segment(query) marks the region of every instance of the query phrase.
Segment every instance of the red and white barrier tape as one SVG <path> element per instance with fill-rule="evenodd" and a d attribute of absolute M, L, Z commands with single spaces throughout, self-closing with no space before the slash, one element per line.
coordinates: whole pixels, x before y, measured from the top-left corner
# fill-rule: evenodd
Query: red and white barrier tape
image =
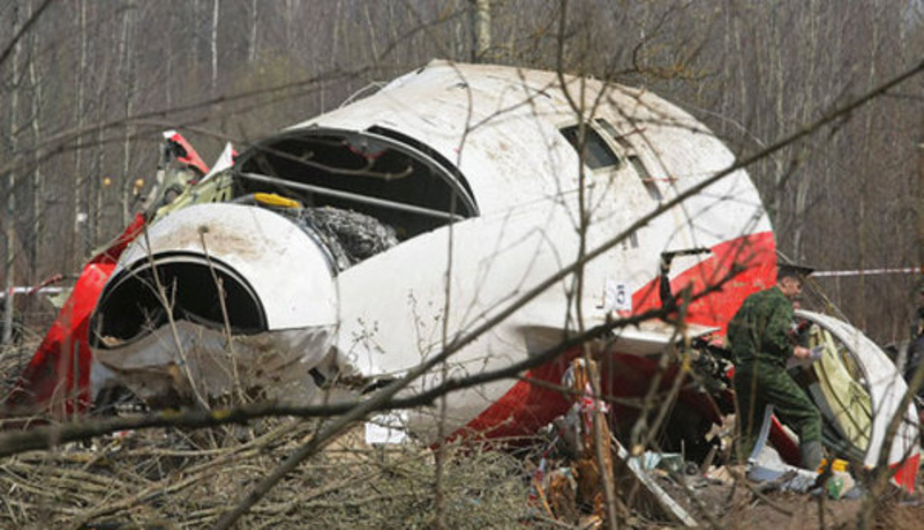
<path fill-rule="evenodd" d="M 811 274 L 811 278 L 828 277 L 837 277 L 858 276 L 873 275 L 896 274 L 924 274 L 924 267 L 905 267 L 901 268 L 889 268 L 867 269 L 829 271 L 816 271 Z"/>

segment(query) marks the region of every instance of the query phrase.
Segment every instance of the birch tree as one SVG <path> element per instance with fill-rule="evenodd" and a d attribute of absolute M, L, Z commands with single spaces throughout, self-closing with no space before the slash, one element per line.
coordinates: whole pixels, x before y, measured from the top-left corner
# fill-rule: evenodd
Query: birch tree
<path fill-rule="evenodd" d="M 44 216 L 45 192 L 41 161 L 42 155 L 42 150 L 36 146 L 33 150 L 33 157 L 31 187 L 32 200 L 31 225 L 29 233 L 28 249 L 30 266 L 34 273 L 39 267 L 39 260 L 41 244 L 44 239 Z M 31 96 L 30 121 L 34 146 L 39 144 L 42 137 L 41 125 L 43 101 L 43 92 L 37 71 L 37 64 L 41 48 L 40 31 L 33 31 L 30 36 L 30 45 L 31 51 L 28 63 L 28 73 Z M 32 0 L 28 0 L 27 5 L 27 11 L 26 18 L 32 18 Z"/>
<path fill-rule="evenodd" d="M 13 288 L 15 284 L 17 250 L 16 248 L 17 232 L 16 228 L 17 208 L 16 201 L 17 171 L 13 170 L 7 175 L 5 233 L 6 247 L 4 266 L 5 292 L 3 318 L 3 332 L 0 338 L 0 344 L 8 344 L 12 341 L 14 304 Z M 19 66 L 21 50 L 21 41 L 14 44 L 10 61 L 9 76 L 9 130 L 7 154 L 7 160 L 13 160 L 17 155 L 18 117 L 19 107 L 20 75 Z M 16 35 L 20 27 L 18 6 L 13 6 L 11 19 L 12 35 Z"/>
<path fill-rule="evenodd" d="M 87 182 L 82 166 L 84 149 L 80 146 L 84 137 L 82 133 L 85 123 L 85 82 L 88 62 L 87 13 L 86 0 L 78 0 L 74 3 L 78 13 L 79 57 L 79 67 L 75 72 L 74 78 L 76 95 L 74 107 L 74 118 L 75 126 L 78 132 L 76 139 L 77 146 L 74 152 L 74 162 L 72 170 L 73 190 L 72 204 L 73 214 L 71 218 L 72 222 L 72 233 L 71 258 L 69 262 L 74 271 L 80 266 L 84 246 L 81 242 L 89 239 L 86 206 L 82 207 L 81 193 Z"/>

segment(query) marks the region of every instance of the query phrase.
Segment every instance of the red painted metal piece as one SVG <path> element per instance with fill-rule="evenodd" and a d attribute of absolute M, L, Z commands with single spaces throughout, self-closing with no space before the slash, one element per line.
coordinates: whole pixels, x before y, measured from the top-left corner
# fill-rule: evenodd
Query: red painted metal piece
<path fill-rule="evenodd" d="M 920 453 L 906 459 L 900 463 L 890 466 L 894 473 L 892 479 L 898 486 L 910 493 L 914 493 L 916 478 L 920 464 Z"/>
<path fill-rule="evenodd" d="M 91 403 L 90 386 L 90 371 L 92 356 L 88 342 L 88 322 L 105 284 L 112 272 L 119 257 L 125 249 L 141 232 L 146 221 L 140 212 L 128 227 L 107 248 L 91 258 L 85 266 L 69 298 L 18 380 L 5 405 L 4 415 L 46 413 L 56 417 L 69 416 L 87 410 Z M 189 142 L 180 133 L 174 133 L 167 139 L 183 147 L 186 155 L 176 159 L 206 176 L 209 169 Z"/>
<path fill-rule="evenodd" d="M 768 439 L 777 451 L 782 459 L 787 463 L 794 466 L 801 466 L 801 456 L 798 445 L 787 433 L 784 429 L 782 424 L 774 414 L 771 418 L 771 426 L 768 435 Z"/>
<path fill-rule="evenodd" d="M 181 146 L 186 151 L 186 156 L 177 158 L 178 161 L 186 164 L 200 172 L 200 177 L 208 174 L 209 169 L 197 152 L 187 140 L 180 133 L 176 133 L 171 136 L 168 139 Z"/>
<path fill-rule="evenodd" d="M 107 248 L 92 258 L 84 268 L 70 296 L 17 382 L 5 404 L 5 414 L 26 414 L 43 413 L 59 418 L 65 417 L 86 411 L 91 404 L 90 383 L 91 352 L 88 343 L 88 331 L 89 319 L 104 286 L 114 269 L 118 257 L 129 243 L 136 238 L 143 228 L 146 219 L 139 213 L 130 226 Z"/>

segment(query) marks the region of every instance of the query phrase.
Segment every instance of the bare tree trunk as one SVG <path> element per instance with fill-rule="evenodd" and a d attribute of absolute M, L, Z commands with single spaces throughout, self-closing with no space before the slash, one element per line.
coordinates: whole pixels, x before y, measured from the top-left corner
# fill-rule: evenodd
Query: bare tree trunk
<path fill-rule="evenodd" d="M 399 38 L 398 25 L 395 9 L 396 2 L 387 2 L 391 30 L 391 42 L 398 42 Z M 398 45 L 394 52 L 394 60 L 396 64 L 403 64 L 401 55 L 402 47 Z"/>
<path fill-rule="evenodd" d="M 199 47 L 200 37 L 198 29 L 199 13 L 199 0 L 193 0 L 192 5 L 192 21 L 193 47 L 193 60 L 192 71 L 198 80 L 199 77 L 200 53 Z"/>
<path fill-rule="evenodd" d="M 803 237 L 805 228 L 809 193 L 813 178 L 817 178 L 814 172 L 804 175 L 796 182 L 795 205 L 796 222 L 792 231 L 793 243 L 793 255 L 800 260 L 806 260 L 803 250 Z M 809 56 L 815 57 L 818 46 L 818 34 L 819 30 L 816 17 L 817 4 L 812 0 L 808 0 L 806 9 L 808 20 L 807 27 L 803 27 L 801 33 L 807 35 Z M 808 82 L 804 94 L 804 99 L 801 106 L 803 111 L 801 118 L 802 123 L 809 123 L 811 116 L 811 109 L 815 108 L 813 94 L 815 88 L 814 83 Z M 807 79 L 812 80 L 816 79 L 817 70 L 815 61 L 809 61 Z"/>
<path fill-rule="evenodd" d="M 335 24 L 333 31 L 330 59 L 330 66 L 333 67 L 337 64 L 338 50 L 340 43 L 340 37 L 342 30 L 341 24 Z M 340 21 L 342 9 L 342 0 L 337 0 L 335 8 L 334 21 Z"/>
<path fill-rule="evenodd" d="M 337 59 L 340 31 L 340 25 L 335 23 L 333 30 L 329 67 L 332 71 L 337 63 Z M 326 104 L 326 95 L 325 90 L 326 86 L 326 82 L 322 81 L 320 88 L 320 111 L 323 112 L 327 111 Z M 342 0 L 337 0 L 335 7 L 334 21 L 339 21 L 342 5 Z"/>
<path fill-rule="evenodd" d="M 778 137 L 788 119 L 784 102 L 787 86 L 784 68 L 784 40 L 782 29 L 786 14 L 781 9 L 773 9 L 771 26 L 768 38 L 768 52 L 767 71 L 765 84 L 769 85 L 773 79 L 776 85 L 773 91 L 774 113 L 775 117 L 773 121 L 768 120 L 766 138 L 774 138 Z M 770 160 L 777 185 L 774 197 L 774 210 L 781 219 L 780 213 L 786 211 L 783 204 L 784 194 L 782 189 L 792 168 L 786 168 L 786 161 L 792 153 L 791 147 L 772 156 Z M 799 224 L 798 211 L 794 219 L 795 224 Z M 797 249 L 793 249 L 792 255 L 798 259 Z M 786 225 L 791 227 L 794 223 L 790 222 Z"/>
<path fill-rule="evenodd" d="M 354 59 L 351 48 L 354 41 L 351 25 L 352 21 L 352 17 L 344 17 L 345 20 L 341 26 L 341 31 L 343 32 L 343 36 L 341 39 L 344 51 L 342 55 L 343 59 L 341 64 L 350 64 Z M 352 94 L 356 88 L 354 85 L 355 81 L 352 77 L 346 80 L 346 88 L 348 94 Z"/>
<path fill-rule="evenodd" d="M 373 64 L 378 64 L 377 35 L 375 30 L 376 26 L 376 23 L 373 19 L 370 12 L 369 3 L 364 3 L 364 9 L 367 21 L 369 32 L 370 52 L 371 50 Z"/>
<path fill-rule="evenodd" d="M 917 147 L 918 151 L 917 193 L 918 200 L 916 202 L 917 207 L 916 211 L 917 217 L 917 253 L 918 265 L 924 264 L 924 143 L 919 143 Z"/>
<path fill-rule="evenodd" d="M 471 60 L 475 63 L 487 61 L 491 45 L 491 33 L 490 0 L 470 0 L 471 4 L 472 22 L 472 49 Z"/>
<path fill-rule="evenodd" d="M 80 242 L 89 239 L 88 225 L 85 212 L 81 212 L 81 191 L 87 182 L 81 168 L 83 150 L 82 143 L 82 135 L 78 133 L 75 154 L 73 174 L 73 231 L 72 236 L 73 242 L 70 266 L 74 269 L 78 268 L 83 258 L 82 250 L 85 246 Z M 78 10 L 79 14 L 80 53 L 79 68 L 76 73 L 76 83 L 77 95 L 74 107 L 76 128 L 78 132 L 83 130 L 84 122 L 85 78 L 87 67 L 87 51 L 88 43 L 86 27 L 86 0 L 79 0 Z M 81 238 L 81 231 L 85 232 Z"/>
<path fill-rule="evenodd" d="M 742 34 L 741 27 L 743 23 L 740 16 L 736 15 L 733 19 L 734 35 L 735 44 L 739 52 L 737 59 L 739 86 L 739 99 L 737 108 L 739 109 L 740 113 L 737 121 L 747 128 L 751 126 L 747 112 L 748 97 L 747 82 L 748 77 L 746 69 L 746 62 L 744 59 L 744 54 L 747 49 L 746 45 L 745 38 Z M 771 221 L 776 222 L 775 216 L 771 211 Z"/>
<path fill-rule="evenodd" d="M 219 10 L 220 0 L 213 0 L 213 7 L 211 28 L 210 41 L 211 65 L 211 81 L 210 86 L 212 94 L 214 95 L 217 87 L 217 78 L 218 74 L 217 67 L 217 59 L 218 55 L 217 48 L 218 26 L 219 18 Z"/>
<path fill-rule="evenodd" d="M 825 44 L 825 53 L 828 60 L 829 71 L 826 76 L 830 84 L 822 94 L 832 94 L 823 98 L 820 103 L 825 106 L 830 105 L 833 101 L 835 87 L 840 79 L 848 79 L 850 70 L 854 65 L 848 65 L 844 75 L 839 71 L 834 75 L 834 65 L 846 64 L 845 33 L 849 35 L 846 25 L 839 28 L 835 18 L 836 14 L 842 11 L 839 6 L 827 1 L 821 19 L 828 21 L 826 25 L 827 32 L 822 40 Z M 826 190 L 832 190 L 841 185 L 839 181 L 840 173 L 840 160 L 832 160 L 832 157 L 823 157 L 823 163 L 821 187 Z M 841 277 L 836 277 L 829 294 L 835 299 L 843 299 L 845 291 L 845 280 Z M 835 258 L 841 260 L 845 251 L 841 250 Z M 835 222 L 842 222 L 843 218 L 839 215 Z M 853 252 L 853 245 L 847 252 Z"/>
<path fill-rule="evenodd" d="M 732 43 L 731 39 L 732 35 L 732 11 L 727 4 L 724 9 L 724 22 L 725 24 L 723 36 L 724 60 L 722 61 L 723 75 L 724 79 L 732 79 Z M 722 90 L 720 97 L 721 99 L 720 112 L 723 119 L 721 123 L 723 137 L 729 134 L 728 120 L 730 116 L 731 98 L 732 90 Z M 646 42 L 644 35 L 641 42 Z"/>
<path fill-rule="evenodd" d="M 172 81 L 174 66 L 173 68 L 174 55 L 175 51 L 173 35 L 175 34 L 175 22 L 174 11 L 171 9 L 168 14 L 168 38 L 166 39 L 167 51 L 165 62 L 165 75 L 163 76 L 164 82 L 165 100 L 166 108 L 172 108 L 171 79 Z"/>
<path fill-rule="evenodd" d="M 0 343 L 7 344 L 12 341 L 14 301 L 12 289 L 14 285 L 15 266 L 16 210 L 15 194 L 16 184 L 16 170 L 9 171 L 8 181 L 6 223 L 6 259 L 4 265 L 5 288 L 6 294 L 4 300 L 3 331 L 0 337 Z M 9 150 L 11 159 L 15 159 L 17 148 L 16 135 L 18 127 L 17 118 L 20 81 L 19 76 L 19 64 L 21 45 L 18 41 L 14 48 L 11 60 L 10 115 Z M 18 5 L 13 5 L 12 10 L 13 35 L 17 33 L 19 25 L 18 14 Z"/>
<path fill-rule="evenodd" d="M 88 231 L 88 237 L 85 243 L 85 256 L 89 256 L 94 249 L 100 237 L 100 228 L 102 212 L 102 175 L 105 159 L 105 143 L 104 128 L 100 126 L 97 130 L 97 145 L 96 162 L 93 174 L 87 187 Z M 104 107 L 105 83 L 101 82 L 98 88 L 97 96 L 96 123 L 102 123 L 103 118 L 102 111 Z"/>
<path fill-rule="evenodd" d="M 135 71 L 131 55 L 134 14 L 134 9 L 127 9 L 125 13 L 119 46 L 120 62 L 120 69 L 125 92 L 124 113 L 126 121 L 123 138 L 123 156 L 122 175 L 123 181 L 121 202 L 122 206 L 122 226 L 126 226 L 129 222 L 132 197 L 130 191 L 133 185 L 133 180 L 130 173 L 131 154 L 130 149 L 130 142 L 134 127 L 130 121 L 133 110 L 133 105 L 135 86 Z"/>
<path fill-rule="evenodd" d="M 250 64 L 254 63 L 256 52 L 257 28 L 258 12 L 257 10 L 258 4 L 257 0 L 251 0 L 250 10 L 248 14 L 249 20 L 249 31 L 248 54 L 247 62 Z"/>
<path fill-rule="evenodd" d="M 462 60 L 462 58 L 466 56 L 467 44 L 467 32 L 464 20 L 460 19 L 453 23 L 448 32 L 451 32 L 451 38 L 449 39 L 452 45 L 451 57 L 455 60 Z"/>
<path fill-rule="evenodd" d="M 32 185 L 32 224 L 29 245 L 29 259 L 33 275 L 37 274 L 39 267 L 39 259 L 41 252 L 41 243 L 44 239 L 44 181 L 41 169 L 41 149 L 36 148 L 33 154 L 34 162 Z M 32 92 L 31 107 L 31 124 L 34 144 L 39 145 L 41 138 L 40 122 L 43 99 L 42 85 L 39 81 L 37 71 L 38 50 L 41 50 L 39 31 L 33 31 L 31 36 L 32 40 L 28 71 L 30 88 Z M 27 5 L 27 19 L 32 17 L 31 0 Z"/>
<path fill-rule="evenodd" d="M 868 236 L 870 228 L 867 221 L 869 208 L 867 179 L 861 179 L 858 206 L 858 222 L 859 236 L 857 249 L 859 254 L 858 266 L 861 268 L 866 266 L 869 258 L 868 254 Z M 867 84 L 867 88 L 875 84 L 877 74 L 876 63 L 880 26 L 880 12 L 874 12 L 871 18 L 872 34 Z M 858 318 L 857 322 L 860 329 L 865 329 L 867 325 L 867 314 L 865 300 L 867 282 L 865 275 L 860 275 L 859 280 L 858 292 L 860 296 L 860 305 L 857 309 Z M 874 113 L 867 110 L 864 123 L 863 145 L 861 152 L 863 157 L 868 160 L 871 154 L 871 140 L 873 133 L 872 129 Z M 878 9 L 875 4 L 871 4 L 868 9 Z"/>
<path fill-rule="evenodd" d="M 294 5 L 293 0 L 286 0 L 285 5 L 285 27 L 284 31 L 285 45 L 290 48 L 294 46 L 293 28 L 294 14 Z"/>

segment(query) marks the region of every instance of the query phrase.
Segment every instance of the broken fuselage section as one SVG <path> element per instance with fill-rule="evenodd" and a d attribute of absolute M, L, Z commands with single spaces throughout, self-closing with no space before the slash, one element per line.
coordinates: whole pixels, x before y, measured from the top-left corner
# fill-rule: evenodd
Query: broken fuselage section
<path fill-rule="evenodd" d="M 330 395 L 318 388 L 362 391 L 402 374 L 485 322 L 496 322 L 490 330 L 465 344 L 440 369 L 413 382 L 407 394 L 430 389 L 444 380 L 499 369 L 546 352 L 580 330 L 661 307 L 666 293 L 706 293 L 686 306 L 681 327 L 656 320 L 616 330 L 591 345 L 600 366 L 602 391 L 613 401 L 610 422 L 623 437 L 646 412 L 638 405 L 645 396 L 675 393 L 679 401 L 666 421 L 670 445 L 708 452 L 703 436 L 726 412 L 717 401 L 731 402 L 721 380 L 713 389 L 685 371 L 681 345 L 699 333 L 723 330 L 746 296 L 775 282 L 775 246 L 771 225 L 748 174 L 737 170 L 656 216 L 651 213 L 734 163 L 733 154 L 701 124 L 682 110 L 645 91 L 547 72 L 436 61 L 389 84 L 376 94 L 267 138 L 244 151 L 229 170 L 210 174 L 160 210 L 146 232 L 123 255 L 102 294 L 89 329 L 94 360 L 151 405 L 208 404 L 219 398 L 261 396 L 304 403 Z M 502 379 L 450 393 L 440 414 L 417 408 L 404 417 L 410 431 L 431 442 L 447 433 L 510 437 L 529 435 L 567 410 L 570 402 L 554 387 L 581 348 L 576 346 L 516 379 Z M 590 251 L 596 256 L 582 265 L 580 291 L 571 275 L 549 282 L 562 269 Z M 511 310 L 523 294 L 536 290 L 535 297 Z M 674 257 L 669 271 L 661 271 L 665 255 Z M 664 352 L 674 352 L 671 363 L 661 363 Z M 585 94 L 583 111 L 571 106 Z M 722 369 L 705 368 L 721 379 Z"/>
<path fill-rule="evenodd" d="M 346 365 L 330 355 L 340 316 L 337 277 L 340 272 L 394 246 L 403 240 L 477 213 L 473 201 L 445 160 L 436 163 L 431 154 L 378 134 L 316 129 L 280 137 L 241 156 L 235 169 L 211 175 L 162 208 L 151 227 L 124 256 L 104 290 L 91 323 L 90 341 L 97 358 L 139 397 L 153 406 L 178 406 L 225 395 L 260 396 L 306 403 L 314 395 L 317 384 L 343 375 Z"/>
<path fill-rule="evenodd" d="M 542 353 L 579 329 L 601 324 L 616 315 L 639 314 L 659 307 L 661 255 L 676 253 L 668 281 L 674 292 L 704 289 L 735 273 L 735 283 L 691 303 L 683 330 L 657 322 L 623 330 L 604 343 L 604 387 L 618 397 L 644 395 L 658 366 L 657 356 L 695 330 L 721 330 L 747 294 L 772 283 L 775 249 L 769 221 L 747 173 L 736 171 L 667 211 L 633 227 L 637 221 L 735 161 L 733 155 L 693 117 L 649 92 L 554 73 L 438 62 L 397 79 L 376 94 L 256 143 L 238 156 L 232 169 L 207 176 L 163 209 L 122 259 L 102 295 L 89 330 L 95 358 L 150 402 L 206 401 L 215 396 L 254 393 L 300 399 L 335 381 L 361 387 L 401 375 L 466 332 L 494 318 L 588 250 L 601 249 L 583 268 L 583 293 L 578 297 L 572 276 L 555 281 L 449 360 L 444 372 L 421 377 L 407 392 L 430 388 L 443 379 L 500 368 Z M 504 379 L 449 394 L 444 424 L 450 432 L 474 431 L 502 437 L 529 434 L 565 410 L 568 402 L 557 392 L 522 381 Z M 556 384 L 577 349 L 526 375 Z M 408 421 L 427 439 L 438 431 L 430 410 L 410 411 Z M 690 401 L 704 423 L 718 419 L 719 412 L 693 388 Z M 287 378 L 306 381 L 299 391 L 282 390 L 279 367 Z M 587 95 L 585 111 L 575 111 L 566 93 Z M 367 246 L 356 227 L 375 235 Z M 616 407 L 626 421 L 639 412 Z M 269 350 L 280 358 L 261 362 Z"/>

